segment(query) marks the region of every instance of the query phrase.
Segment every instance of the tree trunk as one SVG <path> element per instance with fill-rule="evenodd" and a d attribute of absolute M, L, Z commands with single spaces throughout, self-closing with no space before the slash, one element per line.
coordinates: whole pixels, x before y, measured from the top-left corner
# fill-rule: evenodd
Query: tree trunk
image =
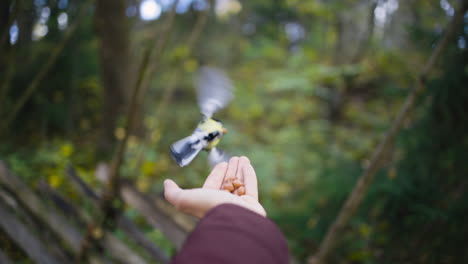
<path fill-rule="evenodd" d="M 5 62 L 2 60 L 5 56 L 5 52 L 9 46 L 9 30 L 10 10 L 9 12 L 10 4 L 10 0 L 9 0 L 0 1 L 0 47 L 2 47 L 0 51 L 0 62 Z"/>
<path fill-rule="evenodd" d="M 5 92 L 4 92 L 7 88 L 9 81 L 10 72 L 8 71 L 11 66 L 9 62 L 11 56 L 9 31 L 10 17 L 10 10 L 9 12 L 10 4 L 10 0 L 0 1 L 0 103 L 5 104 L 4 100 Z M 2 116 L 2 107 L 0 107 L 0 119 Z"/>
<path fill-rule="evenodd" d="M 21 1 L 19 8 L 19 13 L 17 19 L 18 26 L 19 30 L 18 37 L 18 42 L 19 46 L 24 47 L 28 46 L 32 39 L 32 35 L 34 23 L 36 16 L 35 9 L 34 11 L 33 1 Z"/>
<path fill-rule="evenodd" d="M 100 135 L 98 147 L 102 153 L 109 153 L 115 141 L 114 132 L 117 126 L 119 118 L 125 110 L 130 81 L 129 76 L 129 30 L 127 17 L 125 16 L 126 4 L 126 0 L 96 0 L 96 14 L 95 21 L 97 34 L 100 44 L 99 48 L 100 66 L 103 89 L 103 103 L 104 107 L 102 117 Z"/>

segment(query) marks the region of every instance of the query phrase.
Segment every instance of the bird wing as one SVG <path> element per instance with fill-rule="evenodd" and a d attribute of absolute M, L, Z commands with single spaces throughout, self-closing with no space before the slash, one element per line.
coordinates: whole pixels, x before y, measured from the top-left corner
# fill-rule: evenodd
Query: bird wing
<path fill-rule="evenodd" d="M 198 99 L 198 103 L 202 114 L 206 117 L 211 118 L 214 113 L 223 108 L 233 99 L 233 86 L 231 81 L 223 71 L 217 68 L 204 66 L 199 69 L 197 76 L 196 84 Z"/>
<path fill-rule="evenodd" d="M 212 148 L 210 152 L 209 151 L 208 161 L 211 167 L 213 167 L 222 162 L 228 162 L 231 156 L 225 152 L 220 150 L 216 148 Z"/>
<path fill-rule="evenodd" d="M 207 143 L 204 139 L 206 133 L 198 129 L 190 136 L 182 139 L 176 142 L 170 146 L 172 156 L 177 163 L 182 167 L 183 167 L 189 164 L 204 147 L 206 147 Z"/>

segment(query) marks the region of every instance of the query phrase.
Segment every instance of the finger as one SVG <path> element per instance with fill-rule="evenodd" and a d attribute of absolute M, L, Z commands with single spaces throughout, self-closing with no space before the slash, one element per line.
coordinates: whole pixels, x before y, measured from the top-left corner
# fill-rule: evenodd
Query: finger
<path fill-rule="evenodd" d="M 199 218 L 202 218 L 208 211 L 214 207 L 219 204 L 228 202 L 232 200 L 232 194 L 220 191 L 221 190 L 203 189 L 200 188 L 196 189 L 186 189 L 186 190 L 179 188 L 175 182 L 171 180 L 164 180 L 164 194 L 167 200 L 173 205 L 180 211 L 190 214 Z"/>
<path fill-rule="evenodd" d="M 235 178 L 237 178 L 233 183 L 236 188 L 236 189 L 234 192 L 234 194 L 241 195 L 245 194 L 245 191 L 243 191 L 239 192 L 237 188 L 238 188 L 242 187 L 238 185 L 244 185 L 243 167 L 244 167 L 250 163 L 250 162 L 248 158 L 244 156 L 243 156 L 239 158 L 238 165 L 236 173 Z M 246 189 L 244 188 L 243 188 L 244 190 Z"/>
<path fill-rule="evenodd" d="M 225 177 L 223 178 L 226 180 L 232 178 L 234 178 L 236 174 L 238 166 L 239 158 L 237 157 L 232 157 L 229 162 Z"/>
<path fill-rule="evenodd" d="M 250 196 L 256 200 L 257 202 L 258 200 L 258 190 L 256 173 L 255 173 L 254 169 L 251 164 L 249 164 L 243 167 L 244 184 L 245 182 L 246 195 Z"/>
<path fill-rule="evenodd" d="M 250 160 L 247 157 L 243 156 L 239 158 L 238 168 L 236 173 L 236 177 L 243 183 L 244 183 L 244 177 L 243 168 L 248 165 L 250 164 Z"/>
<path fill-rule="evenodd" d="M 181 206 L 180 202 L 182 202 L 180 198 L 183 191 L 174 181 L 167 179 L 164 182 L 164 195 L 167 201 L 177 208 Z"/>
<path fill-rule="evenodd" d="M 226 171 L 228 167 L 228 163 L 226 162 L 222 162 L 215 166 L 207 178 L 203 186 L 203 188 L 216 189 L 220 189 L 223 182 L 224 177 L 226 173 Z"/>

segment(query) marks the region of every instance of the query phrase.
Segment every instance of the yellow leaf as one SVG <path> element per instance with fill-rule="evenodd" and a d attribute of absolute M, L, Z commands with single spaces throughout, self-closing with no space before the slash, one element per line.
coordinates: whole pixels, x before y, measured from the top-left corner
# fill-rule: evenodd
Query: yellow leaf
<path fill-rule="evenodd" d="M 90 128 L 91 127 L 90 120 L 86 119 L 82 119 L 81 121 L 80 119 L 80 128 L 84 130 L 86 130 Z"/>
<path fill-rule="evenodd" d="M 156 169 L 159 173 L 167 171 L 169 167 L 170 162 L 171 161 L 166 158 L 162 158 L 158 160 L 158 165 Z"/>
<path fill-rule="evenodd" d="M 115 129 L 114 133 L 115 137 L 119 140 L 121 140 L 125 137 L 125 133 L 126 133 L 125 129 L 121 127 L 119 127 Z"/>
<path fill-rule="evenodd" d="M 197 61 L 196 61 L 193 59 L 189 59 L 185 61 L 184 62 L 183 66 L 185 71 L 189 72 L 193 72 L 197 69 L 198 65 Z"/>
<path fill-rule="evenodd" d="M 396 178 L 397 174 L 395 167 L 393 167 L 389 169 L 388 174 L 388 178 L 392 179 L 392 180 Z"/>
<path fill-rule="evenodd" d="M 157 129 L 155 130 L 153 130 L 150 135 L 151 140 L 153 143 L 157 143 L 161 137 L 161 134 L 159 130 Z"/>
<path fill-rule="evenodd" d="M 65 143 L 67 144 L 63 144 L 60 148 L 60 151 L 62 156 L 67 157 L 71 156 L 71 155 L 73 152 L 73 146 L 71 144 Z"/>
<path fill-rule="evenodd" d="M 129 136 L 128 143 L 129 148 L 133 148 L 133 147 L 137 146 L 138 142 L 138 138 L 135 136 Z"/>
<path fill-rule="evenodd" d="M 55 94 L 54 92 L 54 96 L 53 99 L 55 103 L 59 103 L 63 102 L 64 96 L 62 92 L 56 92 Z"/>
<path fill-rule="evenodd" d="M 364 224 L 359 227 L 359 233 L 364 237 L 369 237 L 369 236 L 371 232 L 371 229 L 368 224 Z"/>
<path fill-rule="evenodd" d="M 57 174 L 53 174 L 48 177 L 48 183 L 49 183 L 51 187 L 56 188 L 60 186 L 63 182 L 63 178 L 59 175 Z"/>
<path fill-rule="evenodd" d="M 179 59 L 187 57 L 189 55 L 190 51 L 187 45 L 181 45 L 174 49 L 173 54 L 173 55 L 175 59 Z"/>
<path fill-rule="evenodd" d="M 150 175 L 155 173 L 156 167 L 154 162 L 146 161 L 142 164 L 142 166 L 141 168 L 143 175 Z"/>
<path fill-rule="evenodd" d="M 316 218 L 310 218 L 307 222 L 307 227 L 311 229 L 312 229 L 317 225 L 318 221 L 318 219 Z"/>
<path fill-rule="evenodd" d="M 362 262 L 370 258 L 371 254 L 369 250 L 357 250 L 359 251 L 352 252 L 348 257 L 349 260 Z"/>
<path fill-rule="evenodd" d="M 97 227 L 96 227 L 92 229 L 92 234 L 95 239 L 100 239 L 103 235 L 103 230 L 101 228 Z"/>
<path fill-rule="evenodd" d="M 140 178 L 137 182 L 137 187 L 139 191 L 144 192 L 148 191 L 151 186 L 150 181 L 148 179 L 144 178 Z"/>
<path fill-rule="evenodd" d="M 154 128 L 156 124 L 156 120 L 152 117 L 145 117 L 144 119 L 144 123 L 147 128 L 150 129 Z"/>
<path fill-rule="evenodd" d="M 282 182 L 278 182 L 273 188 L 272 192 L 273 196 L 278 197 L 276 198 L 281 198 L 285 196 L 289 193 L 291 188 L 290 187 L 287 183 Z"/>

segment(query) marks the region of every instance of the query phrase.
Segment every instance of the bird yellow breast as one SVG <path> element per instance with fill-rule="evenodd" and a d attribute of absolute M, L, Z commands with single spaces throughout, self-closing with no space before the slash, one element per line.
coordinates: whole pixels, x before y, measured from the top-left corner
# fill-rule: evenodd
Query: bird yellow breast
<path fill-rule="evenodd" d="M 223 126 L 218 122 L 210 118 L 208 118 L 200 123 L 197 127 L 208 133 L 211 133 L 217 131 L 222 132 L 222 130 Z"/>
<path fill-rule="evenodd" d="M 198 128 L 208 133 L 210 133 L 218 131 L 222 136 L 222 133 L 223 127 L 221 123 L 217 121 L 210 118 L 207 118 L 207 119 L 201 122 L 198 126 Z M 205 149 L 209 150 L 210 149 L 216 146 L 220 141 L 220 136 L 209 143 Z"/>
<path fill-rule="evenodd" d="M 207 150 L 209 150 L 216 146 L 220 141 L 220 138 L 219 137 L 215 139 L 208 144 L 205 148 Z"/>

